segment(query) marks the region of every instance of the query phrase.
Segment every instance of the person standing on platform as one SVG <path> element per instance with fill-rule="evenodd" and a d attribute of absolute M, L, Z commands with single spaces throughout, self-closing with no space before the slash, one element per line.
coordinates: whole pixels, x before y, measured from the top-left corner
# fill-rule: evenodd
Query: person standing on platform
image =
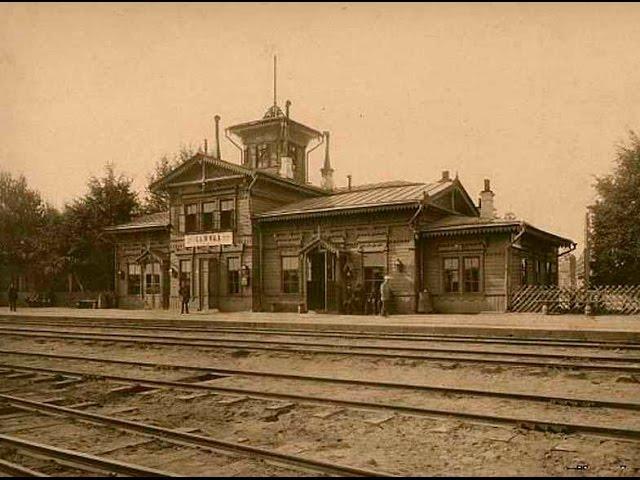
<path fill-rule="evenodd" d="M 390 311 L 391 293 L 392 295 L 391 289 L 389 284 L 390 276 L 384 275 L 384 280 L 380 286 L 380 294 L 381 304 L 380 315 L 385 316 L 385 317 L 389 315 Z"/>
<path fill-rule="evenodd" d="M 8 298 L 10 310 L 11 311 L 15 312 L 16 310 L 18 294 L 18 290 L 13 282 L 11 282 L 11 283 L 8 290 Z"/>
<path fill-rule="evenodd" d="M 183 282 L 181 288 L 180 286 L 179 294 L 181 298 L 181 314 L 187 313 L 188 315 L 189 311 L 190 291 L 189 285 L 185 282 Z"/>

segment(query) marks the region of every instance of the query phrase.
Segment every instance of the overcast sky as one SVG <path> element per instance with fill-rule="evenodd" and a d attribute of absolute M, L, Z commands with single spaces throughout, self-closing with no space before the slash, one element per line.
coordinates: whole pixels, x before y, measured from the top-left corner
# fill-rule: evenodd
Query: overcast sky
<path fill-rule="evenodd" d="M 292 100 L 292 118 L 312 127 L 331 131 L 332 160 L 338 185 L 346 184 L 346 174 L 353 174 L 354 184 L 399 179 L 430 182 L 439 179 L 442 169 L 456 173 L 476 201 L 484 178 L 490 178 L 499 215 L 511 211 L 530 223 L 582 243 L 585 206 L 593 200 L 593 176 L 611 171 L 617 144 L 628 139 L 628 129 L 640 130 L 640 4 L 275 4 L 0 4 L 0 169 L 25 174 L 31 186 L 57 207 L 83 193 L 89 174 L 100 174 L 107 160 L 134 179 L 139 190 L 158 157 L 178 150 L 181 144 L 201 145 L 206 136 L 212 145 L 214 114 L 221 114 L 222 127 L 260 118 L 272 101 L 272 55 L 278 54 L 278 101 Z M 310 179 L 318 184 L 323 150 L 312 153 Z M 238 151 L 224 139 L 222 150 L 224 160 L 239 162 Z"/>

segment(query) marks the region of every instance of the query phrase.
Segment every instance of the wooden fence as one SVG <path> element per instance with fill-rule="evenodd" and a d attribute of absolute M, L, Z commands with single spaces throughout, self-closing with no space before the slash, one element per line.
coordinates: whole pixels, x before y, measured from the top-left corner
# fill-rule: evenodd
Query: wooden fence
<path fill-rule="evenodd" d="M 640 314 L 640 286 L 601 286 L 588 288 L 548 286 L 522 286 L 510 295 L 510 311 L 519 312 L 542 312 L 544 306 L 549 313 L 584 313 L 587 306 L 595 313 L 626 314 Z"/>

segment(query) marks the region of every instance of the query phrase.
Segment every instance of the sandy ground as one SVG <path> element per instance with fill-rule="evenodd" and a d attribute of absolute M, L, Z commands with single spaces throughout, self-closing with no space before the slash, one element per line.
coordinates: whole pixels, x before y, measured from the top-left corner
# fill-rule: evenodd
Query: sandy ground
<path fill-rule="evenodd" d="M 97 403 L 86 410 L 113 415 L 172 428 L 195 428 L 200 433 L 229 440 L 396 474 L 432 476 L 448 475 L 517 476 L 533 475 L 574 476 L 594 475 L 631 476 L 640 473 L 640 442 L 616 440 L 591 435 L 542 432 L 507 426 L 500 427 L 442 417 L 430 418 L 298 403 L 281 409 L 282 401 L 250 399 L 225 404 L 236 396 L 212 394 L 197 396 L 192 392 L 166 388 L 141 394 L 109 393 L 117 385 L 95 379 L 60 389 L 53 388 L 51 380 L 12 379 L 0 374 L 0 391 L 35 399 L 62 397 L 67 404 L 91 401 Z M 356 357 L 336 354 L 299 354 L 287 352 L 260 352 L 245 350 L 96 343 L 50 339 L 33 339 L 5 336 L 0 343 L 3 349 L 234 368 L 401 382 L 630 401 L 640 401 L 640 384 L 635 376 L 607 372 L 497 366 L 440 361 Z M 306 473 L 249 459 L 172 445 L 157 441 L 139 444 L 141 437 L 107 428 L 32 413 L 11 418 L 0 416 L 0 432 L 89 452 L 187 475 L 273 476 L 302 475 Z M 637 412 L 517 402 L 510 400 L 363 387 L 342 386 L 262 378 L 232 377 L 207 382 L 212 385 L 240 386 L 278 392 L 308 393 L 312 395 L 503 414 L 526 415 L 543 419 L 569 420 L 640 428 Z M 191 372 L 2 354 L 2 362 L 36 366 L 177 380 L 191 376 Z M 78 476 L 79 472 L 50 465 L 41 460 L 29 460 L 47 473 Z M 0 457 L 10 460 L 17 454 L 0 449 Z"/>

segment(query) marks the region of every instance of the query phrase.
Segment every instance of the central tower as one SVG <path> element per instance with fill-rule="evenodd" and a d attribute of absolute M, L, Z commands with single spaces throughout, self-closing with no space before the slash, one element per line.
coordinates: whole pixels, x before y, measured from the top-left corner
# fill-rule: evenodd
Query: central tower
<path fill-rule="evenodd" d="M 229 127 L 227 131 L 239 137 L 242 143 L 241 152 L 241 162 L 244 167 L 268 172 L 301 184 L 307 184 L 307 169 L 306 154 L 309 143 L 313 140 L 322 138 L 322 133 L 303 124 L 293 121 L 290 117 L 290 103 L 287 99 L 284 113 L 277 103 L 276 86 L 276 60 L 274 56 L 274 102 L 267 110 L 262 119 L 239 124 Z"/>

